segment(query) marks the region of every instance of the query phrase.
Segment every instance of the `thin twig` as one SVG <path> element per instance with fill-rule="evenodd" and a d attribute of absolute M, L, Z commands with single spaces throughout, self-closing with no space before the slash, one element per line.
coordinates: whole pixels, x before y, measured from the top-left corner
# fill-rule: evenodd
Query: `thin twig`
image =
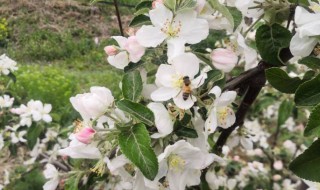
<path fill-rule="evenodd" d="M 124 33 L 122 25 L 121 18 L 120 14 L 117 0 L 114 0 L 114 5 L 116 10 L 116 14 L 118 22 L 120 32 L 123 37 L 124 35 Z"/>

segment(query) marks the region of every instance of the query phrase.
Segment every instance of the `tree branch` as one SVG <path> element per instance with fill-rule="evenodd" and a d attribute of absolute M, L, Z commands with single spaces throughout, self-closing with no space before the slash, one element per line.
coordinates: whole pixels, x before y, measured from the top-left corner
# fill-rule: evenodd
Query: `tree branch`
<path fill-rule="evenodd" d="M 213 149 L 213 153 L 214 152 L 221 155 L 222 149 L 231 133 L 239 126 L 243 125 L 245 117 L 250 107 L 253 103 L 257 97 L 264 85 L 266 81 L 265 72 L 266 69 L 273 66 L 264 61 L 260 61 L 258 66 L 243 73 L 236 77 L 229 80 L 225 86 L 224 90 L 234 90 L 240 88 L 246 89 L 246 93 L 236 113 L 236 120 L 234 124 L 230 127 L 226 129 L 223 129 Z M 283 62 L 286 62 L 293 57 L 289 49 L 290 48 L 286 48 L 281 51 L 279 55 Z"/>

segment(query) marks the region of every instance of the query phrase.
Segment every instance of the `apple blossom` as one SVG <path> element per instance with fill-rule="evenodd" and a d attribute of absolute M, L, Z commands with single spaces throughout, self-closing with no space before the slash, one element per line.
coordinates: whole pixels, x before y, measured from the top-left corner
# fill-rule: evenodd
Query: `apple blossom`
<path fill-rule="evenodd" d="M 43 189 L 46 190 L 55 190 L 59 184 L 59 173 L 55 167 L 55 166 L 51 164 L 48 164 L 45 166 L 46 168 L 43 173 L 45 178 L 50 180 L 48 181 L 43 185 Z"/>
<path fill-rule="evenodd" d="M 8 75 L 9 73 L 14 71 L 18 69 L 16 66 L 17 63 L 13 60 L 8 57 L 4 54 L 0 56 L 0 75 L 1 77 L 1 73 L 5 75 Z"/>
<path fill-rule="evenodd" d="M 214 49 L 211 53 L 211 57 L 212 63 L 214 67 L 227 73 L 231 71 L 236 65 L 238 61 L 238 57 L 237 56 L 234 52 L 228 49 L 218 48 L 216 49 Z"/>
<path fill-rule="evenodd" d="M 149 11 L 149 15 L 152 25 L 144 25 L 137 31 L 136 36 L 138 41 L 142 46 L 147 47 L 156 47 L 166 40 L 168 43 L 172 43 L 172 47 L 173 46 L 179 49 L 182 49 L 186 43 L 191 44 L 195 44 L 199 42 L 207 37 L 209 33 L 209 29 L 208 22 L 204 19 L 197 18 L 197 13 L 192 10 L 179 12 L 174 16 L 173 12 L 160 3 L 157 3 L 157 6 L 153 9 Z M 172 52 L 176 48 L 168 48 L 168 56 L 169 58 L 176 54 Z"/>
<path fill-rule="evenodd" d="M 235 7 L 239 10 L 241 11 L 242 15 L 252 18 L 256 18 L 260 17 L 263 13 L 264 12 L 263 9 L 259 8 L 253 8 L 251 7 L 255 7 L 260 3 L 264 2 L 264 0 L 236 0 L 235 3 Z"/>
<path fill-rule="evenodd" d="M 70 156 L 72 158 L 76 158 L 93 159 L 97 159 L 101 158 L 101 154 L 97 147 L 93 143 L 89 144 L 85 144 L 77 140 L 77 139 L 74 134 L 73 134 L 68 137 L 71 139 L 69 146 L 63 149 L 61 149 L 58 151 L 60 155 L 66 156 Z"/>
<path fill-rule="evenodd" d="M 110 46 L 106 46 L 104 49 L 108 57 L 107 59 L 110 64 L 115 67 L 119 69 L 122 69 L 129 64 L 129 62 L 137 63 L 145 53 L 145 48 L 139 44 L 136 38 L 136 36 L 131 36 L 127 38 L 120 36 L 113 36 L 112 38 L 116 40 L 119 46 L 120 47 Z"/>
<path fill-rule="evenodd" d="M 210 90 L 209 94 L 214 94 L 215 98 L 214 102 L 211 106 L 208 113 L 208 117 L 205 123 L 205 128 L 206 132 L 213 133 L 216 129 L 218 126 L 223 128 L 227 128 L 234 124 L 236 119 L 234 112 L 231 107 L 227 107 L 235 100 L 237 93 L 234 91 L 227 91 L 222 93 L 222 90 L 217 85 Z"/>
<path fill-rule="evenodd" d="M 230 138 L 227 144 L 230 148 L 234 148 L 234 147 L 239 145 L 240 143 L 242 147 L 248 150 L 252 150 L 253 148 L 253 143 L 251 139 L 247 136 L 241 132 L 237 133 L 239 132 L 234 131 L 232 136 Z"/>
<path fill-rule="evenodd" d="M 205 168 L 213 162 L 214 158 L 213 154 L 206 154 L 202 152 L 199 148 L 194 147 L 189 143 L 183 140 L 181 140 L 176 142 L 176 143 L 172 145 L 168 145 L 165 149 L 163 153 L 158 156 L 159 166 L 159 170 L 161 175 L 156 177 L 160 178 L 166 175 L 166 179 L 168 182 L 171 190 L 184 190 L 188 186 L 199 185 L 200 181 L 201 170 Z"/>
<path fill-rule="evenodd" d="M 80 130 L 80 131 L 75 134 L 75 136 L 77 139 L 79 141 L 85 144 L 90 144 L 93 137 L 96 132 L 95 130 L 89 127 L 85 127 Z"/>
<path fill-rule="evenodd" d="M 273 167 L 275 170 L 282 170 L 283 168 L 283 162 L 280 160 L 278 160 L 274 162 Z"/>
<path fill-rule="evenodd" d="M 194 54 L 190 53 L 185 53 L 172 59 L 172 65 L 161 64 L 156 74 L 156 83 L 159 88 L 152 93 L 151 96 L 152 100 L 157 101 L 166 101 L 172 98 L 174 102 L 179 108 L 183 109 L 187 109 L 191 108 L 196 100 L 196 97 L 191 94 L 184 100 L 183 94 L 184 82 L 183 78 L 188 77 L 191 83 L 189 86 L 191 91 L 197 88 L 202 85 L 207 77 L 208 76 L 204 73 L 196 78 L 193 78 L 199 73 L 199 60 Z"/>
<path fill-rule="evenodd" d="M 310 13 L 306 10 L 303 8 L 299 6 L 297 6 L 295 10 L 295 15 L 294 19 L 297 26 L 296 30 L 296 34 L 292 37 L 290 44 L 290 50 L 293 55 L 298 56 L 303 56 L 303 57 L 307 56 L 311 53 L 318 42 L 319 42 L 320 30 L 319 25 L 320 27 L 320 13 Z"/>
<path fill-rule="evenodd" d="M 0 133 L 0 149 L 1 151 L 4 146 L 4 141 L 2 133 Z"/>
<path fill-rule="evenodd" d="M 0 96 L 0 108 L 8 108 L 12 106 L 14 101 L 14 98 L 13 98 L 8 95 L 2 95 L 4 96 Z"/>
<path fill-rule="evenodd" d="M 114 101 L 114 97 L 113 97 L 111 92 L 108 88 L 95 86 L 90 88 L 90 93 L 79 94 L 74 97 L 71 97 L 70 100 L 73 106 L 80 114 L 85 121 L 87 121 L 91 119 L 97 119 L 105 113 L 112 104 Z"/>

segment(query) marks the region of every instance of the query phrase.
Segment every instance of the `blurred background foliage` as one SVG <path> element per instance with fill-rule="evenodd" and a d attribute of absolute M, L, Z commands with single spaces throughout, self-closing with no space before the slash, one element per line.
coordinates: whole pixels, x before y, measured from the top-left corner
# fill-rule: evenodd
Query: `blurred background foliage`
<path fill-rule="evenodd" d="M 31 99 L 38 99 L 53 105 L 53 110 L 54 120 L 64 126 L 71 124 L 79 115 L 73 110 L 69 100 L 71 96 L 89 91 L 90 86 L 105 86 L 111 89 L 116 97 L 120 94 L 119 83 L 121 79 L 121 72 L 108 65 L 103 48 L 108 44 L 112 43 L 108 37 L 120 34 L 114 8 L 111 0 L 109 4 L 102 5 L 90 4 L 90 0 L 13 0 L 9 1 L 5 0 L 0 0 L 0 54 L 5 53 L 10 57 L 18 62 L 19 70 L 15 73 L 17 78 L 17 83 L 10 85 L 10 90 L 18 100 L 20 102 L 25 102 Z M 133 7 L 140 0 L 120 0 L 119 2 L 123 25 L 127 26 L 134 11 Z"/>

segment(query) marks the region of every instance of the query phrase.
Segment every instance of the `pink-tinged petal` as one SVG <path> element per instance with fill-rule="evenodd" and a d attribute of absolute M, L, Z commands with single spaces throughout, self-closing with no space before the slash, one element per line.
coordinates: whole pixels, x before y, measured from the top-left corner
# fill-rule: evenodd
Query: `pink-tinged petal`
<path fill-rule="evenodd" d="M 157 83 L 161 85 L 161 86 L 168 87 L 174 87 L 173 85 L 174 79 L 173 77 L 177 74 L 175 68 L 171 65 L 169 65 L 161 64 L 158 69 L 156 75 L 156 79 Z"/>
<path fill-rule="evenodd" d="M 164 27 L 166 23 L 170 23 L 171 22 L 173 17 L 173 13 L 167 8 L 162 4 L 157 4 L 157 7 L 149 12 L 150 19 L 153 25 L 157 27 Z"/>
<path fill-rule="evenodd" d="M 229 72 L 234 68 L 238 61 L 238 56 L 232 51 L 228 49 L 218 48 L 214 50 L 213 50 L 211 54 L 211 57 L 212 63 L 214 66 L 216 68 L 223 71 L 224 72 Z"/>
<path fill-rule="evenodd" d="M 199 60 L 194 54 L 190 53 L 184 53 L 172 59 L 172 64 L 179 75 L 186 76 L 190 76 L 188 77 L 192 80 L 197 73 L 198 75 L 199 70 L 199 66 L 200 62 Z"/>
<path fill-rule="evenodd" d="M 154 101 L 166 101 L 176 96 L 177 96 L 177 95 L 180 91 L 179 89 L 164 87 L 160 87 L 151 94 L 151 99 Z"/>
<path fill-rule="evenodd" d="M 123 49 L 124 49 L 125 46 L 127 42 L 127 38 L 126 38 L 122 36 L 112 36 L 112 38 L 116 40 L 116 41 L 122 50 Z"/>
<path fill-rule="evenodd" d="M 138 43 L 135 36 L 130 36 L 127 41 L 126 46 L 125 44 L 125 49 L 127 50 L 129 54 L 129 58 L 131 62 L 136 63 L 139 61 L 140 61 L 141 57 L 143 56 L 145 52 L 145 48 Z"/>
<path fill-rule="evenodd" d="M 128 53 L 125 51 L 123 51 L 114 56 L 109 56 L 107 59 L 110 65 L 111 65 L 119 69 L 124 69 L 124 67 L 125 67 L 129 64 L 129 60 Z"/>
<path fill-rule="evenodd" d="M 81 129 L 81 131 L 79 131 L 79 132 L 75 134 L 75 136 L 77 139 L 79 141 L 85 144 L 87 144 L 91 143 L 91 141 L 95 133 L 95 129 L 94 131 L 93 129 L 89 127 L 84 127 L 86 128 Z"/>
<path fill-rule="evenodd" d="M 291 53 L 295 56 L 302 56 L 304 57 L 310 55 L 318 41 L 316 38 L 310 38 L 308 37 L 300 38 L 298 33 L 296 33 L 292 38 L 290 44 L 290 49 Z"/>
<path fill-rule="evenodd" d="M 136 36 L 137 39 L 140 44 L 145 47 L 156 47 L 162 43 L 167 37 L 167 35 L 161 31 L 161 28 L 152 26 L 146 26 L 144 25 L 137 31 Z"/>
<path fill-rule="evenodd" d="M 173 98 L 173 100 L 176 106 L 180 108 L 181 109 L 189 109 L 193 106 L 195 101 L 196 101 L 196 97 L 195 97 L 192 95 L 191 95 L 186 99 L 188 100 L 184 100 L 183 97 L 182 93 L 183 94 L 182 92 L 177 95 L 177 96 Z"/>

